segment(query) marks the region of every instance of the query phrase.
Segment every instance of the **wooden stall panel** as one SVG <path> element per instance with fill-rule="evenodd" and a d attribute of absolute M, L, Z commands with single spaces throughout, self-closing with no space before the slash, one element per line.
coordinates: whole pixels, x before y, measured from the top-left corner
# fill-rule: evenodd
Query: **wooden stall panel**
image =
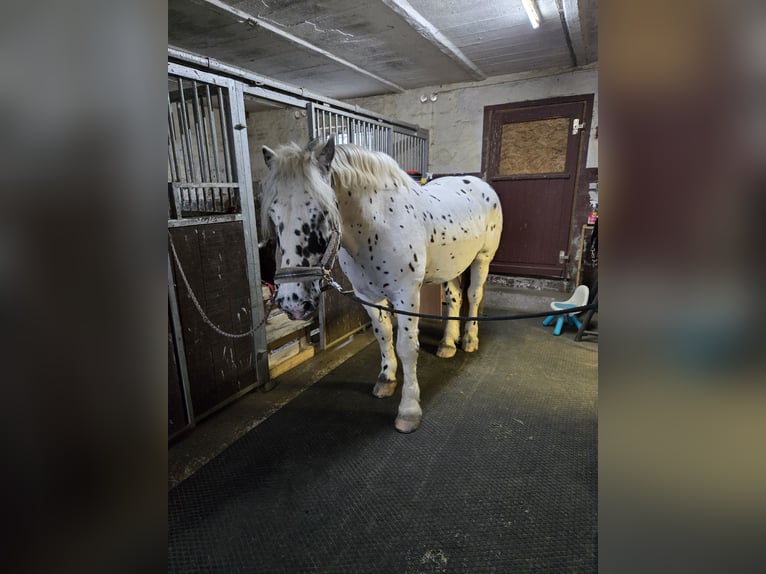
<path fill-rule="evenodd" d="M 252 327 L 243 231 L 241 221 L 172 228 L 171 232 L 180 260 L 190 284 L 201 306 L 212 322 L 229 333 L 244 333 Z M 177 279 L 176 286 L 187 364 L 192 404 L 197 418 L 256 382 L 254 348 L 252 336 L 234 339 L 219 334 L 206 324 L 194 305 L 183 283 Z M 173 269 L 177 278 L 179 270 Z"/>
<path fill-rule="evenodd" d="M 330 346 L 340 341 L 371 322 L 363 306 L 342 295 L 333 289 L 324 292 L 324 325 L 326 346 Z M 351 283 L 345 276 L 336 261 L 332 274 L 344 289 L 351 289 Z"/>

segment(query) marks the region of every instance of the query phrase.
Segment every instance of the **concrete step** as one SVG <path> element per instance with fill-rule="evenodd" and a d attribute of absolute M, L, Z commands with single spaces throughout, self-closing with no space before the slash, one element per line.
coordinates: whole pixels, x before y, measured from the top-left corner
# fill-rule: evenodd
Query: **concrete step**
<path fill-rule="evenodd" d="M 485 289 L 484 305 L 496 309 L 505 309 L 526 312 L 541 312 L 550 309 L 550 303 L 554 301 L 563 301 L 569 298 L 573 289 L 569 285 L 572 281 L 564 280 L 507 276 L 490 274 Z"/>
<path fill-rule="evenodd" d="M 559 291 L 547 290 L 518 289 L 496 284 L 488 283 L 485 288 L 484 301 L 484 307 L 493 309 L 512 310 L 527 312 L 541 312 L 549 310 L 551 302 L 566 300 L 570 295 Z"/>

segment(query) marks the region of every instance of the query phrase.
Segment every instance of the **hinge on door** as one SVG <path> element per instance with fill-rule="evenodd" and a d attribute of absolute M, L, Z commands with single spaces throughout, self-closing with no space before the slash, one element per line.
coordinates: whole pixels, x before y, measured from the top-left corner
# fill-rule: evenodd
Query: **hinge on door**
<path fill-rule="evenodd" d="M 563 251 L 565 250 L 560 250 L 559 255 L 559 264 L 562 264 L 569 260 L 569 256 Z"/>
<path fill-rule="evenodd" d="M 582 130 L 585 126 L 585 123 L 579 119 L 573 119 L 572 126 L 572 135 L 577 135 L 581 129 Z"/>

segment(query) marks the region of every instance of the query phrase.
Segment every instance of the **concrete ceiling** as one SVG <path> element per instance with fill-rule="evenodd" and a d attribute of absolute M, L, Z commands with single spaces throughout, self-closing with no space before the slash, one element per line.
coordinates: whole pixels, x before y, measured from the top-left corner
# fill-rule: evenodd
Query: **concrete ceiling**
<path fill-rule="evenodd" d="M 568 68 L 593 63 L 597 58 L 597 0 L 536 0 L 543 20 L 538 30 L 532 28 L 520 0 L 321 0 L 314 2 L 297 0 L 168 0 L 168 42 L 170 46 L 208 57 L 336 99 L 391 93 L 426 86 L 483 80 L 493 76 L 555 68 Z"/>

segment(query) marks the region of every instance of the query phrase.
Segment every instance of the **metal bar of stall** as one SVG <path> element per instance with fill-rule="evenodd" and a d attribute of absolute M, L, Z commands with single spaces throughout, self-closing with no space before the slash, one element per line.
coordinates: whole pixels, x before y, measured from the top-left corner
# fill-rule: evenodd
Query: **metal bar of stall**
<path fill-rule="evenodd" d="M 308 122 L 308 126 L 309 140 L 310 140 L 316 137 L 316 132 L 315 109 L 313 103 L 306 103 L 306 110 Z"/>
<path fill-rule="evenodd" d="M 195 100 L 197 81 L 192 81 L 192 94 L 190 101 L 193 124 L 194 139 L 197 145 L 196 149 L 197 159 L 196 163 L 199 170 L 200 179 L 205 179 L 204 155 L 199 122 L 198 110 L 195 104 Z M 197 198 L 199 202 L 201 192 L 202 205 L 199 209 L 201 212 L 207 210 L 207 200 L 205 190 L 197 189 Z"/>
<path fill-rule="evenodd" d="M 198 91 L 200 106 L 200 121 L 202 128 L 202 135 L 206 159 L 206 165 L 209 181 L 215 183 L 218 175 L 214 173 L 214 161 L 213 157 L 214 153 L 211 146 L 212 138 L 210 131 L 209 114 L 206 108 L 203 87 L 202 85 Z M 212 198 L 212 207 L 213 211 L 221 211 L 223 207 L 223 202 L 220 194 L 220 190 L 213 186 L 209 191 Z M 220 203 L 220 210 L 217 204 Z"/>
<path fill-rule="evenodd" d="M 190 382 L 186 360 L 186 356 L 182 333 L 183 333 L 178 303 L 176 293 L 175 282 L 170 252 L 168 252 L 168 297 L 172 326 L 172 335 L 174 340 L 184 399 L 184 404 L 190 429 L 196 425 L 193 406 L 191 399 Z"/>
<path fill-rule="evenodd" d="M 193 109 L 194 116 L 200 155 L 200 168 L 208 181 L 212 181 L 212 177 L 210 173 L 210 164 L 208 154 L 208 144 L 207 131 L 202 113 L 201 105 L 199 99 L 199 84 L 193 80 L 193 91 L 192 95 Z M 205 211 L 209 210 L 208 201 L 208 195 L 211 195 L 212 204 L 212 209 L 215 210 L 214 196 L 212 196 L 212 190 L 204 189 L 203 194 L 205 202 Z"/>
<path fill-rule="evenodd" d="M 226 181 L 233 181 L 231 166 L 230 137 L 227 122 L 226 106 L 222 88 L 218 86 L 217 91 L 217 95 L 219 107 L 219 116 L 221 128 L 221 134 L 223 145 L 225 173 Z"/>
<path fill-rule="evenodd" d="M 322 110 L 321 115 L 321 120 L 322 130 L 320 136 L 322 139 L 326 138 L 326 114 L 325 110 Z"/>
<path fill-rule="evenodd" d="M 170 99 L 170 95 L 168 92 L 168 124 L 169 138 L 172 152 L 173 170 L 174 174 L 173 181 L 182 181 L 180 166 L 178 159 L 177 141 L 178 137 L 175 129 L 173 117 L 173 107 Z"/>
<path fill-rule="evenodd" d="M 188 180 L 193 181 L 196 177 L 192 155 L 191 146 L 191 142 L 188 125 L 188 117 L 186 113 L 183 83 L 183 79 L 178 78 L 179 94 L 179 101 L 176 106 L 179 119 L 179 128 L 182 147 L 184 154 L 184 159 Z"/>
<path fill-rule="evenodd" d="M 211 178 L 211 182 L 216 182 L 220 179 L 219 174 L 217 140 L 212 110 L 212 102 L 210 96 L 209 84 L 204 84 L 205 91 L 204 93 L 205 97 L 201 98 L 204 122 L 206 129 L 206 138 L 208 154 L 208 167 Z M 218 198 L 220 205 L 220 212 L 224 211 L 224 199 L 222 189 L 217 187 L 213 188 L 214 197 Z"/>
<path fill-rule="evenodd" d="M 260 325 L 255 331 L 252 337 L 256 379 L 267 384 L 269 379 L 267 340 L 264 316 L 265 312 L 261 287 L 261 276 L 259 260 L 257 225 L 253 193 L 247 129 L 236 130 L 232 140 L 236 161 L 236 176 L 240 186 L 240 197 L 247 268 L 251 304 L 250 315 L 254 325 Z M 246 125 L 247 121 L 244 104 L 244 95 L 241 84 L 233 84 L 229 90 L 231 118 L 233 125 Z"/>
<path fill-rule="evenodd" d="M 195 161 L 190 131 L 191 129 L 188 114 L 188 108 L 183 83 L 183 78 L 178 78 L 180 96 L 179 111 L 181 115 L 183 128 L 184 132 L 188 163 L 192 174 L 191 180 L 202 179 L 197 162 Z M 195 193 L 193 205 L 199 210 L 197 193 Z M 192 209 L 191 192 L 189 189 L 189 208 Z M 199 170 L 199 177 L 197 177 Z"/>
<path fill-rule="evenodd" d="M 230 133 L 228 127 L 228 119 L 230 115 L 227 111 L 227 105 L 224 97 L 222 87 L 217 87 L 218 108 L 218 112 L 221 128 L 221 137 L 223 145 L 224 159 L 224 164 L 226 181 L 231 182 L 233 178 L 230 147 Z M 237 200 L 242 196 L 240 190 L 237 190 L 233 197 L 230 191 L 228 192 L 230 207 L 241 207 L 237 203 L 241 204 L 241 200 Z"/>
<path fill-rule="evenodd" d="M 179 180 L 178 173 L 178 169 L 177 158 L 175 157 L 174 142 L 173 144 L 172 134 L 169 126 L 168 133 L 168 162 L 170 174 L 170 181 L 174 182 Z"/>

